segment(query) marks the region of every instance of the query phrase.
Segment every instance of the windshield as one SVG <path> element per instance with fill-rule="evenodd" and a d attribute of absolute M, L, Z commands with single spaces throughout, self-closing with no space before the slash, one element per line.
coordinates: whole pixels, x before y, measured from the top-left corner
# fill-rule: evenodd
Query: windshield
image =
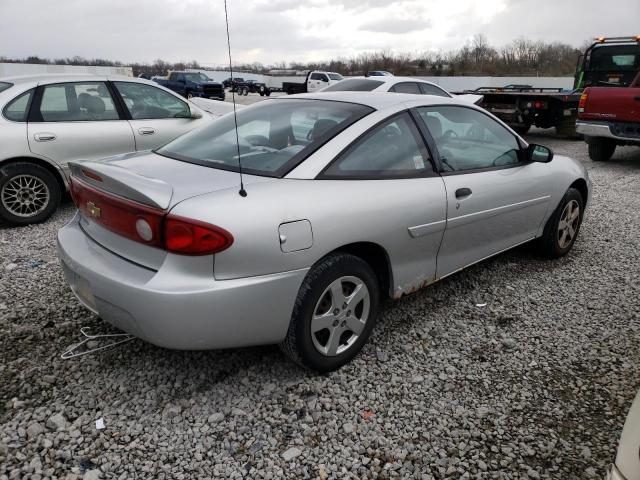
<path fill-rule="evenodd" d="M 331 80 L 339 80 L 337 81 L 343 80 L 344 77 L 342 75 L 335 73 L 329 73 L 328 75 Z"/>
<path fill-rule="evenodd" d="M 12 86 L 12 84 L 10 83 L 4 82 L 0 82 L 0 92 L 6 90 Z"/>
<path fill-rule="evenodd" d="M 325 88 L 323 91 L 372 91 L 376 88 L 385 82 L 377 80 L 361 79 L 346 79 L 334 85 Z"/>
<path fill-rule="evenodd" d="M 197 83 L 198 82 L 206 82 L 211 81 L 211 79 L 205 75 L 201 73 L 185 73 L 184 76 L 186 80 Z"/>
<path fill-rule="evenodd" d="M 265 101 L 237 112 L 237 131 L 243 172 L 259 175 L 281 177 L 330 139 L 361 118 L 373 111 L 370 107 L 350 103 L 320 100 L 287 99 Z M 180 137 L 156 151 L 158 154 L 179 160 L 215 168 L 238 171 L 238 157 L 233 115 L 225 115 L 211 124 Z"/>
<path fill-rule="evenodd" d="M 640 69 L 640 47 L 636 45 L 623 45 L 619 46 L 608 46 L 595 48 L 591 53 L 589 64 L 589 70 L 602 72 L 611 71 L 634 71 Z"/>

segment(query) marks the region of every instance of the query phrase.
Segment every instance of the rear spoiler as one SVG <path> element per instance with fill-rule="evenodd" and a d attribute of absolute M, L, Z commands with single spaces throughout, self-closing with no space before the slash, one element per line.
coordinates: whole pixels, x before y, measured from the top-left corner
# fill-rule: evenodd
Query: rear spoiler
<path fill-rule="evenodd" d="M 151 207 L 164 210 L 168 209 L 173 193 L 173 188 L 166 182 L 141 175 L 113 164 L 93 161 L 69 162 L 71 176 L 102 190 Z"/>

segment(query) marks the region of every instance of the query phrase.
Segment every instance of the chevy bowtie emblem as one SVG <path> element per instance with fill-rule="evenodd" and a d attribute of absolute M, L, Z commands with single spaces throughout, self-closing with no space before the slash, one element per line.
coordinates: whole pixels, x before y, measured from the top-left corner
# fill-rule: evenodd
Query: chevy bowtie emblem
<path fill-rule="evenodd" d="M 99 218 L 101 214 L 101 209 L 98 207 L 92 202 L 87 202 L 86 206 L 89 214 L 95 218 Z"/>

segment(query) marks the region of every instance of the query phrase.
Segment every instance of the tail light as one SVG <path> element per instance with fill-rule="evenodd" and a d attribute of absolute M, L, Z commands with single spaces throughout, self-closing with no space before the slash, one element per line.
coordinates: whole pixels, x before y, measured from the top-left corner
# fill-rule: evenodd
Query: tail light
<path fill-rule="evenodd" d="M 152 208 L 130 200 L 104 192 L 85 183 L 72 176 L 70 184 L 71 195 L 74 202 L 83 215 L 109 230 L 137 242 L 179 254 L 190 255 L 201 255 L 217 253 L 229 247 L 233 242 L 233 236 L 225 230 L 217 226 L 169 214 L 164 210 Z"/>
<path fill-rule="evenodd" d="M 580 113 L 584 113 L 588 99 L 588 93 L 586 90 L 585 92 L 581 94 L 579 101 L 578 112 Z"/>
<path fill-rule="evenodd" d="M 191 255 L 200 255 L 217 253 L 226 249 L 233 243 L 233 236 L 227 231 L 217 226 L 194 220 L 176 216 L 170 214 L 165 217 L 164 230 L 165 247 L 168 251 L 180 254 Z"/>

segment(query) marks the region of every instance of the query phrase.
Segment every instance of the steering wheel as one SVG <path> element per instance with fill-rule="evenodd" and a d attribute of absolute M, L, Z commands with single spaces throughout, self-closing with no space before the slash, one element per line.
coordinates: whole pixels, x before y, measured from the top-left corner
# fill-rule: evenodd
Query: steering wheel
<path fill-rule="evenodd" d="M 446 141 L 452 139 L 456 138 L 459 136 L 458 135 L 455 131 L 451 130 L 448 130 L 444 132 L 441 138 Z"/>

